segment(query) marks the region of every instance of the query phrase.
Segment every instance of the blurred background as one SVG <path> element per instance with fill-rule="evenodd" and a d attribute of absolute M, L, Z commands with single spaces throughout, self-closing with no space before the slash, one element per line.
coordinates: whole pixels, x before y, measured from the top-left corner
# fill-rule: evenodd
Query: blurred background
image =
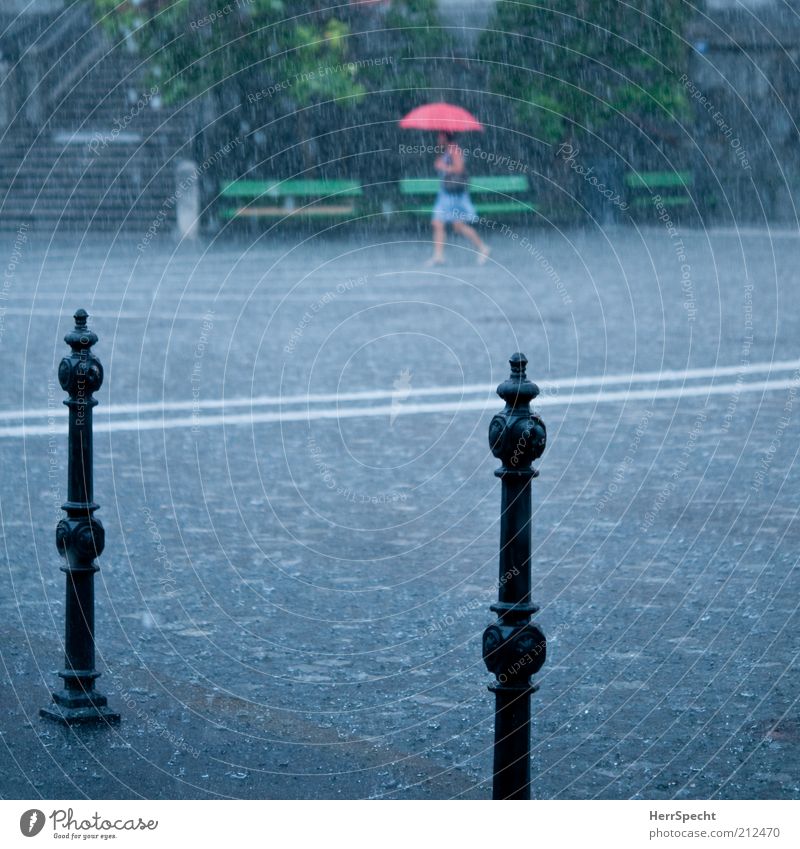
<path fill-rule="evenodd" d="M 605 202 L 579 168 L 586 169 L 631 202 L 637 219 L 653 219 L 653 204 L 637 201 L 638 175 L 659 174 L 676 215 L 691 223 L 795 222 L 799 179 L 797 58 L 800 54 L 800 3 L 784 0 L 644 0 L 636 5 L 590 0 L 528 4 L 485 0 L 365 0 L 333 3 L 308 0 L 5 0 L 0 13 L 0 226 L 16 229 L 21 217 L 40 227 L 145 228 L 174 191 L 179 160 L 200 164 L 201 228 L 214 232 L 230 221 L 219 193 L 233 179 L 348 178 L 366 187 L 358 211 L 369 216 L 398 209 L 398 180 L 429 172 L 431 157 L 403 155 L 399 147 L 410 139 L 397 128 L 397 118 L 423 101 L 449 100 L 468 108 L 486 124 L 480 149 L 497 154 L 498 163 L 483 159 L 473 171 L 523 173 L 528 177 L 532 223 L 582 223 L 594 215 L 609 223 L 629 211 Z"/>

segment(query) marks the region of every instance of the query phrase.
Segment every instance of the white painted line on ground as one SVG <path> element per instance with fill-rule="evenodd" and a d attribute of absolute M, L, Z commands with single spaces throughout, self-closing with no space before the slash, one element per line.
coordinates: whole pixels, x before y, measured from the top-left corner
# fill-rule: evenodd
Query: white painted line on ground
<path fill-rule="evenodd" d="M 224 313 L 220 308 L 227 305 L 242 306 L 246 303 L 281 302 L 302 302 L 310 306 L 321 297 L 336 289 L 316 289 L 299 294 L 282 294 L 278 292 L 245 293 L 233 292 L 212 293 L 207 295 L 161 296 L 125 295 L 123 299 L 118 295 L 92 294 L 92 301 L 107 301 L 117 305 L 121 302 L 140 310 L 152 303 L 162 311 L 168 308 L 173 310 L 179 306 L 190 302 L 204 304 L 213 310 L 215 317 L 237 318 L 240 311 Z M 46 304 L 47 299 L 36 294 L 37 307 L 25 306 L 31 300 L 29 296 L 12 296 L 8 302 L 20 302 L 20 306 L 11 307 L 6 311 L 22 315 L 31 315 L 34 309 L 42 314 L 72 317 L 76 307 L 61 306 L 64 299 L 79 303 L 85 300 L 81 294 L 66 299 L 60 296 L 54 299 L 57 304 Z M 394 289 L 384 294 L 360 294 L 352 290 L 342 293 L 336 293 L 336 300 L 384 301 L 388 302 L 403 301 L 419 302 L 419 292 L 406 292 Z M 107 308 L 96 311 L 90 305 L 87 309 L 90 317 L 109 317 Z"/>
<path fill-rule="evenodd" d="M 364 418 L 370 417 L 443 413 L 456 413 L 497 409 L 497 399 L 487 399 L 421 404 L 385 405 L 374 407 L 352 407 L 340 409 L 312 409 L 189 417 L 96 421 L 94 429 L 96 433 L 117 432 L 163 431 L 170 429 L 202 428 L 331 419 Z M 739 382 L 714 385 L 686 386 L 658 389 L 629 390 L 613 392 L 582 393 L 559 397 L 547 397 L 540 399 L 543 407 L 599 404 L 645 400 L 653 401 L 728 394 L 732 397 L 751 392 L 767 392 L 800 387 L 800 378 L 754 382 Z M 0 438 L 8 439 L 50 435 L 66 432 L 65 421 L 46 425 L 28 425 L 0 428 Z"/>
<path fill-rule="evenodd" d="M 730 227 L 712 227 L 707 230 L 707 234 L 711 236 L 721 236 L 750 237 L 755 236 L 763 238 L 791 238 L 795 239 L 800 238 L 800 231 L 795 228 L 780 228 L 776 229 L 772 228 L 744 227 L 742 228 Z"/>
<path fill-rule="evenodd" d="M 135 320 L 186 321 L 201 321 L 208 318 L 208 314 L 181 312 L 175 304 L 171 313 L 162 311 L 168 304 L 158 303 L 159 310 L 150 312 L 134 312 L 102 309 L 98 310 L 88 310 L 92 318 L 101 318 Z M 332 306 L 338 302 L 344 306 L 347 302 L 380 303 L 390 305 L 407 305 L 411 306 L 437 304 L 429 299 L 422 301 L 417 293 L 400 293 L 393 291 L 384 295 L 378 294 L 360 294 L 344 293 L 329 301 L 328 306 Z M 62 308 L 35 307 L 37 308 L 8 307 L 3 311 L 4 315 L 27 317 L 56 317 L 68 320 L 74 314 L 75 308 L 66 306 Z M 283 302 L 299 302 L 309 307 L 331 290 L 322 290 L 306 295 L 293 295 L 283 296 L 276 294 L 270 299 L 276 305 Z M 218 309 L 213 309 L 213 321 L 233 321 L 242 318 L 241 312 L 224 312 Z M 259 298 L 246 301 L 262 304 L 268 298 Z M 206 303 L 213 307 L 213 300 L 207 298 Z M 231 296 L 226 294 L 226 303 L 231 303 Z M 245 298 L 238 302 L 244 307 Z"/>
<path fill-rule="evenodd" d="M 551 381 L 544 381 L 539 384 L 544 396 L 558 394 L 567 389 L 586 387 L 603 387 L 613 385 L 653 382 L 657 383 L 741 375 L 768 373 L 796 370 L 800 379 L 800 359 L 783 361 L 761 362 L 735 366 L 720 366 L 680 370 L 669 370 L 563 378 Z M 200 412 L 264 406 L 284 406 L 302 404 L 339 403 L 391 399 L 395 394 L 393 390 L 372 390 L 368 391 L 285 395 L 266 395 L 220 399 L 203 399 L 199 401 Z M 199 403 L 190 399 L 185 401 L 100 405 L 95 413 L 96 422 L 117 415 L 196 410 Z M 495 398 L 496 383 L 484 383 L 413 388 L 409 397 L 420 397 L 485 394 Z M 53 407 L 0 410 L 0 421 L 66 417 L 67 410 L 60 402 Z"/>
<path fill-rule="evenodd" d="M 194 320 L 201 321 L 208 316 L 198 313 L 146 313 L 94 310 L 90 315 L 95 318 L 130 319 L 156 319 L 165 321 L 182 320 Z M 13 315 L 25 317 L 46 317 L 69 318 L 75 313 L 73 308 L 54 309 L 36 308 L 32 309 L 9 307 L 4 310 L 3 315 Z M 214 318 L 223 319 L 227 316 L 215 314 Z"/>
<path fill-rule="evenodd" d="M 146 293 L 131 289 L 121 292 L 95 292 L 91 294 L 91 302 L 108 301 L 113 303 L 142 301 L 146 303 L 170 301 L 221 305 L 226 302 L 242 303 L 247 299 L 269 299 L 313 302 L 328 292 L 336 292 L 338 298 L 351 297 L 364 290 L 380 292 L 382 286 L 386 286 L 385 297 L 389 299 L 401 298 L 418 299 L 420 290 L 430 292 L 432 284 L 428 276 L 418 281 L 404 278 L 401 285 L 390 284 L 378 279 L 388 275 L 372 275 L 368 268 L 359 273 L 328 281 L 309 278 L 298 285 L 299 279 L 287 273 L 285 281 L 271 277 L 267 286 L 253 290 L 226 288 L 219 290 L 198 291 L 193 285 L 192 291 L 182 293 L 162 286 L 160 290 Z M 75 306 L 64 306 L 65 313 L 71 316 L 77 306 L 84 306 L 91 316 L 100 315 L 85 304 L 86 290 L 73 292 L 41 290 L 23 293 L 10 294 L 7 300 L 12 303 L 27 304 L 34 298 L 38 301 L 53 300 L 58 306 L 67 302 Z M 357 280 L 363 276 L 368 278 L 366 282 L 340 293 L 336 291 L 336 286 L 352 279 Z M 436 280 L 437 290 L 443 286 L 464 286 L 461 281 L 444 278 Z M 291 292 L 275 289 L 275 284 L 285 284 Z M 162 283 L 173 282 L 170 277 L 165 277 Z M 38 304 L 38 308 L 47 308 L 47 305 Z"/>

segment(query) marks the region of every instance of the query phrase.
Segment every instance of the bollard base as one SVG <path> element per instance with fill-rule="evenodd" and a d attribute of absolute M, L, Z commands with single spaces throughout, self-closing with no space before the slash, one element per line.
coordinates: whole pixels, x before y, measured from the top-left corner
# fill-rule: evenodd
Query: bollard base
<path fill-rule="evenodd" d="M 68 692 L 66 695 L 53 693 L 53 704 L 39 711 L 40 717 L 61 723 L 65 725 L 94 724 L 104 723 L 110 725 L 120 724 L 121 715 L 108 707 L 106 697 L 93 692 L 90 697 L 83 694 L 76 696 Z"/>
<path fill-rule="evenodd" d="M 75 725 L 98 724 L 118 725 L 121 720 L 121 715 L 108 708 L 63 708 L 55 705 L 51 707 L 40 709 L 39 716 L 69 726 Z"/>

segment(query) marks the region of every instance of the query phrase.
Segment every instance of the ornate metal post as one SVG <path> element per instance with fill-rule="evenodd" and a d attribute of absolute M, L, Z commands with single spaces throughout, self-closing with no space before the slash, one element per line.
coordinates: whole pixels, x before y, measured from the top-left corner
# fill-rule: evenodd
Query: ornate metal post
<path fill-rule="evenodd" d="M 497 387 L 497 393 L 506 403 L 505 409 L 493 418 L 489 428 L 489 442 L 493 455 L 502 461 L 502 466 L 494 474 L 502 480 L 499 573 L 499 601 L 490 608 L 497 614 L 497 621 L 487 628 L 483 637 L 483 656 L 487 667 L 498 681 L 489 688 L 496 694 L 493 799 L 530 799 L 530 696 L 537 689 L 529 679 L 543 666 L 546 654 L 546 640 L 542 631 L 529 620 L 538 609 L 531 601 L 531 480 L 539 474 L 530 465 L 543 454 L 546 443 L 546 428 L 540 417 L 531 411 L 530 403 L 539 393 L 538 387 L 526 378 L 527 359 L 522 353 L 516 353 L 510 358 L 511 376 Z"/>
<path fill-rule="evenodd" d="M 103 382 L 102 365 L 91 349 L 99 338 L 87 326 L 87 313 L 80 308 L 74 315 L 75 327 L 64 338 L 73 351 L 60 362 L 58 374 L 60 385 L 69 396 L 63 403 L 69 408 L 68 501 L 61 506 L 68 516 L 59 521 L 56 531 L 56 546 L 67 563 L 62 568 L 66 575 L 65 640 L 65 670 L 59 673 L 65 688 L 52 696 L 54 704 L 39 711 L 41 716 L 67 724 L 98 722 L 117 723 L 121 716 L 108 708 L 107 698 L 95 690 L 95 680 L 100 674 L 95 669 L 94 614 L 94 574 L 99 570 L 94 561 L 104 550 L 104 528 L 94 515 L 99 506 L 93 501 L 93 452 L 92 411 L 97 402 L 93 395 Z"/>

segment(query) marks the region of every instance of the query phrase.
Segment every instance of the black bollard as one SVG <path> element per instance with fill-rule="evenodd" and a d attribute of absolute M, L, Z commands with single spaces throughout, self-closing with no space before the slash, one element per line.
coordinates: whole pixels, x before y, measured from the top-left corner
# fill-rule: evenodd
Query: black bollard
<path fill-rule="evenodd" d="M 66 724 L 102 722 L 117 723 L 121 716 L 107 707 L 107 698 L 95 690 L 95 681 L 99 674 L 95 669 L 94 612 L 94 574 L 99 570 L 94 561 L 104 549 L 104 528 L 94 515 L 99 506 L 93 501 L 93 452 L 92 411 L 97 402 L 93 395 L 103 382 L 102 365 L 91 349 L 99 338 L 87 326 L 87 313 L 81 309 L 74 314 L 75 326 L 64 338 L 72 350 L 70 355 L 62 359 L 58 372 L 60 385 L 69 396 L 64 402 L 69 409 L 68 478 L 68 501 L 61 506 L 68 516 L 59 521 L 56 531 L 56 547 L 67 563 L 62 569 L 66 576 L 65 639 L 65 670 L 59 673 L 64 683 L 63 691 L 53 694 L 53 705 L 40 710 L 40 716 Z"/>
<path fill-rule="evenodd" d="M 490 608 L 497 614 L 497 621 L 487 628 L 483 636 L 483 657 L 488 669 L 497 679 L 489 689 L 495 693 L 495 730 L 493 784 L 493 799 L 530 799 L 530 696 L 537 689 L 529 679 L 545 664 L 546 640 L 542 631 L 529 620 L 538 609 L 531 601 L 531 480 L 539 474 L 530 465 L 544 453 L 546 442 L 546 428 L 540 417 L 531 411 L 530 403 L 539 393 L 538 387 L 526 378 L 527 360 L 523 354 L 517 353 L 510 358 L 511 373 L 509 378 L 498 386 L 497 393 L 506 403 L 505 409 L 493 418 L 489 428 L 489 442 L 493 455 L 502 461 L 502 466 L 494 474 L 502 480 L 499 573 L 499 601 Z"/>

